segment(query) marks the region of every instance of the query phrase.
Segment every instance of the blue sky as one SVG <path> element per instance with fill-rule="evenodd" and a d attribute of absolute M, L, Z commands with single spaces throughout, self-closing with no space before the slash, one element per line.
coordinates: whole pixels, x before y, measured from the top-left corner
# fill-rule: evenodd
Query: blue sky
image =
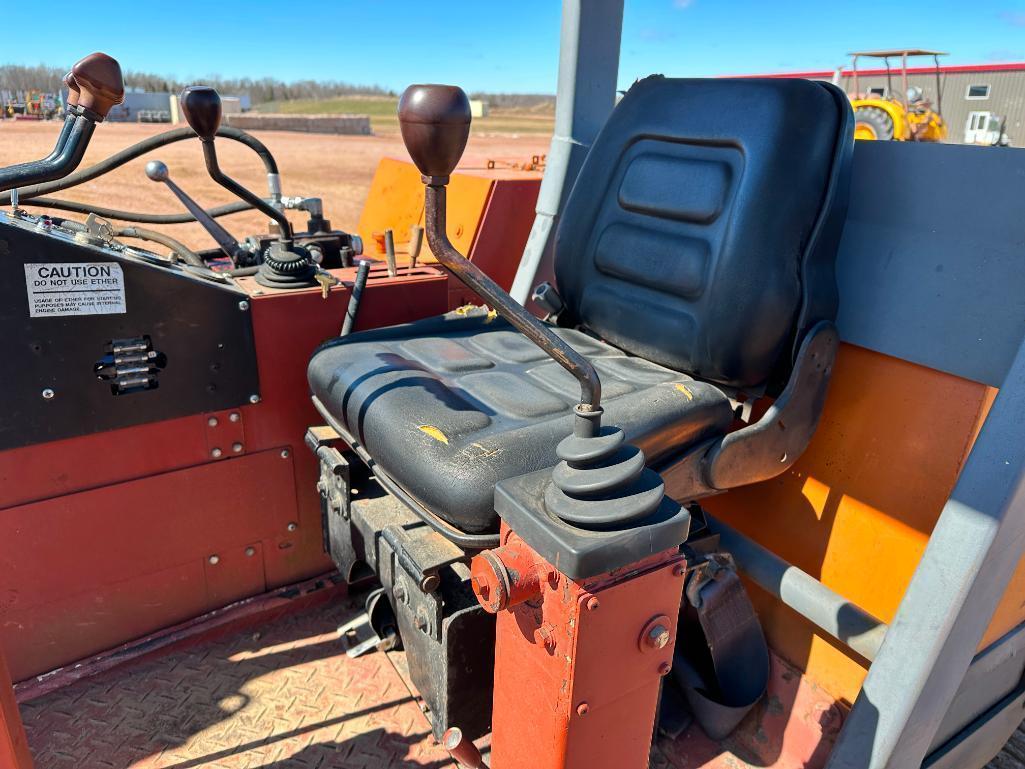
<path fill-rule="evenodd" d="M 412 81 L 452 82 L 471 90 L 553 93 L 556 79 L 560 3 L 556 0 L 308 0 L 292 3 L 226 0 L 110 0 L 85 9 L 80 2 L 49 0 L 42 4 L 12 3 L 5 6 L 2 25 L 25 34 L 3 37 L 0 63 L 49 64 L 63 67 L 92 50 L 104 50 L 119 59 L 124 67 L 201 81 L 204 75 L 336 79 L 400 90 Z M 907 46 L 950 50 L 949 64 L 1025 60 L 1025 0 L 926 0 L 839 2 L 744 0 L 626 0 L 619 86 L 652 72 L 681 76 L 834 68 L 843 63 L 848 50 Z M 41 8 L 56 23 L 47 34 L 42 31 Z"/>

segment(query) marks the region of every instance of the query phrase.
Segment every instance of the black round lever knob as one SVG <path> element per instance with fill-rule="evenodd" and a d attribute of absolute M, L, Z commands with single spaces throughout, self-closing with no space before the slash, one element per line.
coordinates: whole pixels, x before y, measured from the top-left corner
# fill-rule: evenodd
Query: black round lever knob
<path fill-rule="evenodd" d="M 461 88 L 454 86 L 431 84 L 409 85 L 399 101 L 398 112 L 401 134 L 409 155 L 422 174 L 427 177 L 435 177 L 443 184 L 457 165 L 465 148 L 469 133 L 471 118 L 469 99 Z"/>
<path fill-rule="evenodd" d="M 222 106 L 220 97 L 216 90 L 210 86 L 195 85 L 184 88 L 179 98 L 183 115 L 189 125 L 202 140 L 213 140 L 220 125 L 222 114 Z"/>

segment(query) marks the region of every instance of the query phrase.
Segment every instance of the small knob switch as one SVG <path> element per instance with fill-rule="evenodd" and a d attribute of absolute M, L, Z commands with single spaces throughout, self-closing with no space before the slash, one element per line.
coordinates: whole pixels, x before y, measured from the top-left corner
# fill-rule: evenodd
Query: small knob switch
<path fill-rule="evenodd" d="M 444 184 L 460 160 L 468 139 L 471 120 L 469 100 L 461 87 L 431 84 L 427 85 L 413 85 L 407 88 L 399 101 L 398 114 L 402 139 L 411 158 L 424 177 L 432 178 L 435 183 Z"/>
<path fill-rule="evenodd" d="M 112 107 L 122 102 L 124 98 L 124 84 L 121 68 L 117 61 L 104 53 L 97 52 L 86 56 L 74 65 L 71 73 L 80 93 L 78 100 L 78 106 L 96 113 L 102 120 Z"/>
<path fill-rule="evenodd" d="M 187 87 L 180 93 L 180 102 L 183 115 L 189 125 L 203 141 L 213 140 L 220 125 L 222 116 L 222 106 L 220 96 L 214 88 L 208 86 L 196 85 Z"/>

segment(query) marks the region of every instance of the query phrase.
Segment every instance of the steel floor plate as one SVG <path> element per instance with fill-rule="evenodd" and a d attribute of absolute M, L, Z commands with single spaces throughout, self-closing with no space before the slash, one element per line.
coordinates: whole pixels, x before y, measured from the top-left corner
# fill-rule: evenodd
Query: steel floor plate
<path fill-rule="evenodd" d="M 375 653 L 351 660 L 344 653 L 335 629 L 362 609 L 362 595 L 278 619 L 256 632 L 251 629 L 88 678 L 20 706 L 36 769 L 236 769 L 260 767 L 264 769 L 382 769 L 386 767 L 421 767 L 436 769 L 453 765 L 444 751 L 434 743 L 426 718 L 386 654 Z"/>
<path fill-rule="evenodd" d="M 426 718 L 406 679 L 405 659 L 400 652 L 372 653 L 354 660 L 346 657 L 335 629 L 359 614 L 365 596 L 356 595 L 278 618 L 258 629 L 241 630 L 84 679 L 21 705 L 21 712 L 37 769 L 388 769 L 392 767 L 424 767 L 432 769 L 456 766 L 434 741 Z M 651 749 L 651 769 L 820 769 L 846 714 L 792 668 L 774 657 L 768 696 L 726 742 L 714 743 L 693 726 L 674 739 L 660 737 Z M 993 762 L 992 767 L 1021 767 L 1012 749 Z"/>

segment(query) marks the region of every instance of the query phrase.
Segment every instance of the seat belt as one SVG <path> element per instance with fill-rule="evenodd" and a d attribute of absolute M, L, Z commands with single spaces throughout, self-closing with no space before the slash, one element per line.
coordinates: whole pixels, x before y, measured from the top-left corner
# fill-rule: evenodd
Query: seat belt
<path fill-rule="evenodd" d="M 738 574 L 732 556 L 722 551 L 700 552 L 690 549 L 678 644 L 674 660 L 674 679 L 682 689 L 691 712 L 707 735 L 716 740 L 724 739 L 734 729 L 766 692 L 769 674 L 768 647 L 758 618 Z M 717 545 L 718 537 L 710 538 Z"/>

